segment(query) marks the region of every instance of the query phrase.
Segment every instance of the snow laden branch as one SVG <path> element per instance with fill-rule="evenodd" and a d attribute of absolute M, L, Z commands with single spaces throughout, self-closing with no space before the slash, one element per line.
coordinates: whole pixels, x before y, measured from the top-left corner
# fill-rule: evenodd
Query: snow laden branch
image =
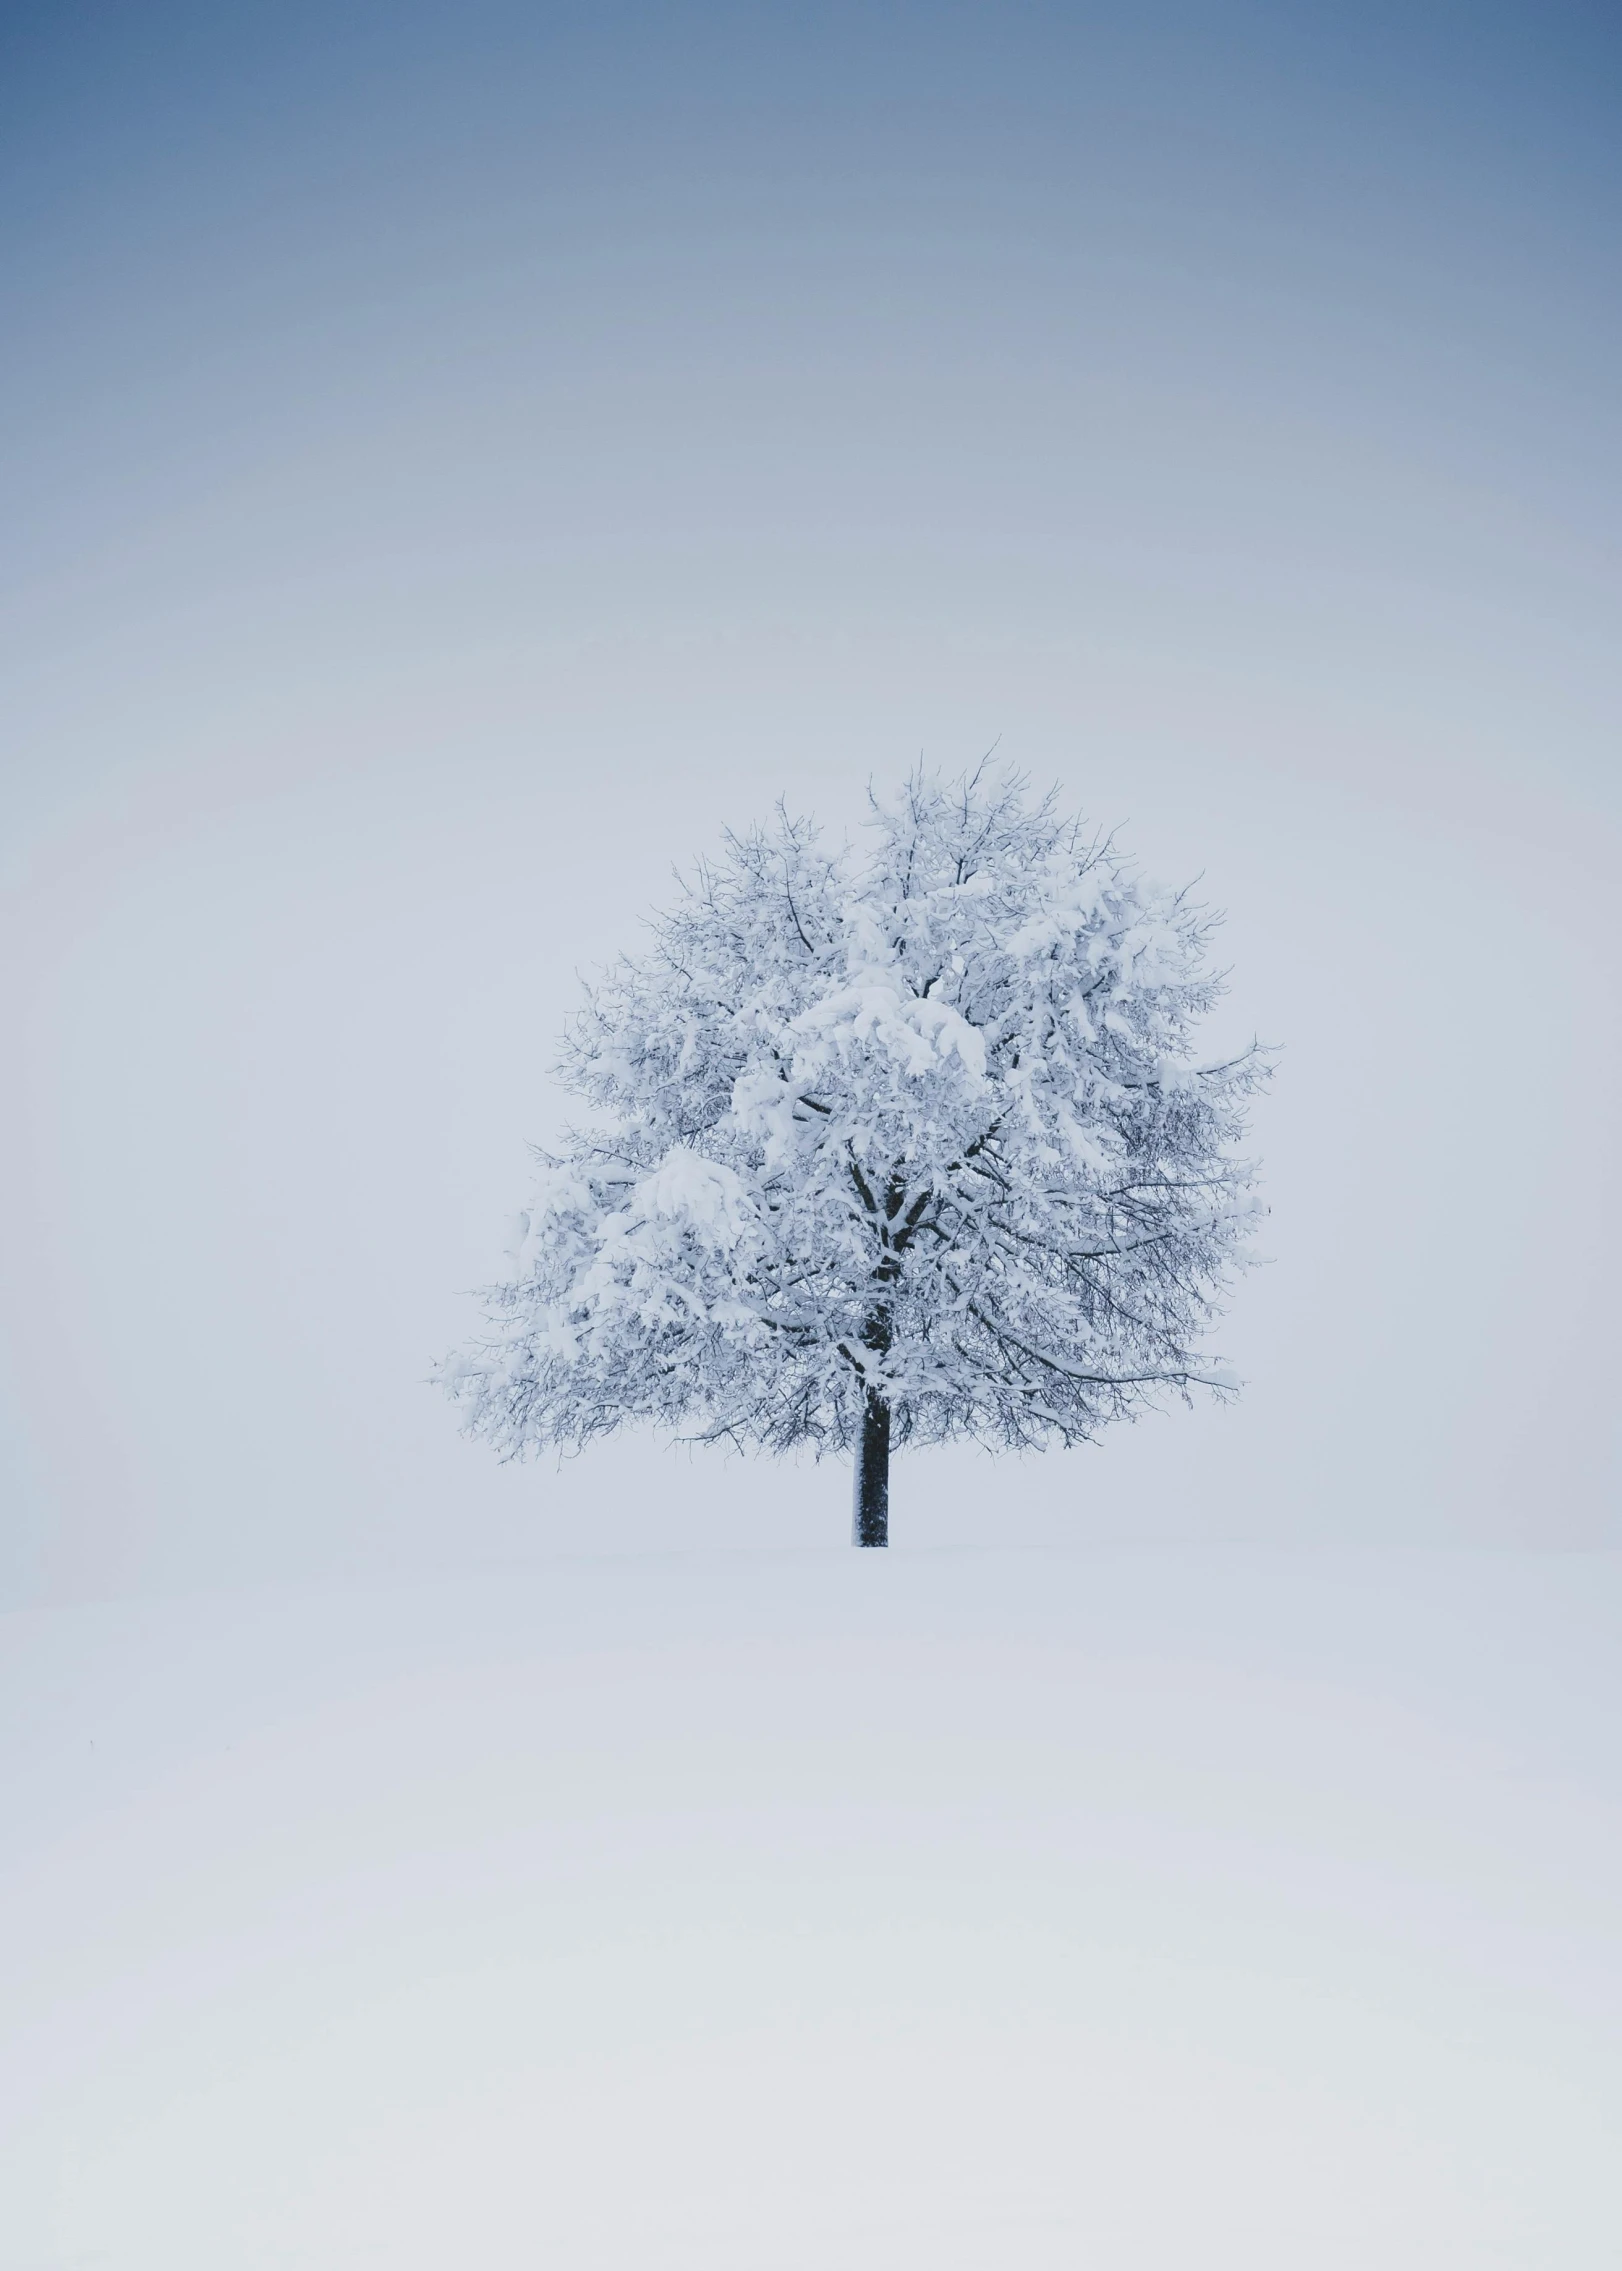
<path fill-rule="evenodd" d="M 1193 1034 L 1221 987 L 1205 964 L 1212 916 L 1151 885 L 1016 780 L 945 783 L 919 772 L 894 802 L 874 802 L 866 850 L 830 850 L 812 824 L 788 818 L 728 842 L 655 927 L 651 951 L 612 970 L 570 1031 L 562 1070 L 589 1115 L 546 1168 L 506 1282 L 487 1294 L 492 1332 L 443 1369 L 474 1430 L 508 1457 L 542 1445 L 581 1445 L 633 1419 L 739 1444 L 854 1450 L 879 1500 L 890 1441 L 1019 1447 L 1080 1442 L 1160 1393 L 1235 1384 L 1201 1347 L 1257 1209 L 1240 1145 L 1246 1100 L 1266 1073 L 1261 1052 L 1198 1062 Z"/>

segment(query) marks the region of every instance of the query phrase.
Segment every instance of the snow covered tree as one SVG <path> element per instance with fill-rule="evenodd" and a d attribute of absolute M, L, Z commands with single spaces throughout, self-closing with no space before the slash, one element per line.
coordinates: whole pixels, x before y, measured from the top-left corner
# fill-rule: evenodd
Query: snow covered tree
<path fill-rule="evenodd" d="M 701 1440 L 854 1452 L 854 1542 L 886 1544 L 891 1443 L 1076 1444 L 1167 1391 L 1232 1390 L 1232 1377 L 1199 1348 L 1256 1207 L 1236 1145 L 1264 1060 L 1255 1047 L 1218 1062 L 1195 1062 L 1192 1030 L 1222 988 L 1204 959 L 1214 917 L 1140 879 L 1111 846 L 984 768 L 952 785 L 919 770 L 894 801 L 872 800 L 870 848 L 830 847 L 812 823 L 790 818 L 734 838 L 655 925 L 649 952 L 620 962 L 590 996 L 567 1038 L 563 1073 L 591 1116 L 545 1164 L 506 1282 L 486 1294 L 493 1331 L 441 1369 L 473 1431 L 509 1457 L 543 1445 L 579 1446 L 630 1421 L 649 1420 Z"/>

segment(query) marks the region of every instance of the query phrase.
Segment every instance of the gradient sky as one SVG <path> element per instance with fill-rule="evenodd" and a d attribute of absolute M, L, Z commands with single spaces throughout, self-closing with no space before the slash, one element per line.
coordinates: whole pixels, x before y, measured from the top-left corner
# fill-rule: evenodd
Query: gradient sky
<path fill-rule="evenodd" d="M 1622 25 L 1610 9 L 1353 7 L 10 7 L 0 12 L 0 1009 L 5 1016 L 4 1587 L 49 1600 L 240 1577 L 497 1561 L 560 1544 L 838 1539 L 843 1475 L 614 1445 L 562 1470 L 496 1471 L 422 1382 L 462 1332 L 558 1107 L 547 1066 L 579 970 L 631 942 L 671 869 L 784 795 L 842 827 L 919 753 L 954 768 L 990 745 L 1230 912 L 1231 1024 L 1284 1050 L 1259 1129 L 1273 1219 L 1222 1343 L 1252 1384 L 1242 1408 L 1144 1423 L 1094 1451 L 1011 1465 L 946 1454 L 897 1467 L 897 1533 L 925 1542 L 977 1536 L 1591 1542 L 1615 1537 L 1617 662 Z"/>

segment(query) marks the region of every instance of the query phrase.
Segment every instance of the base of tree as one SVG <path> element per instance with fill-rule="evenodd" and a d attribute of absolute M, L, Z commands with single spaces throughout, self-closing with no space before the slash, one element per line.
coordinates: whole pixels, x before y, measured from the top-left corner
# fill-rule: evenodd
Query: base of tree
<path fill-rule="evenodd" d="M 866 1399 L 854 1474 L 852 1543 L 858 1547 L 888 1547 L 888 1482 L 891 1418 L 890 1405 L 870 1390 Z"/>

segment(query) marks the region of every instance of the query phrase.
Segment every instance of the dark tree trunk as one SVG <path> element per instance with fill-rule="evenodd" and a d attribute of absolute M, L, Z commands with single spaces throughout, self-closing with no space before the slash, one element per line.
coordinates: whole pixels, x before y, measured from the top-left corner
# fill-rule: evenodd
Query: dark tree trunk
<path fill-rule="evenodd" d="M 891 1416 L 889 1403 L 870 1387 L 866 1392 L 855 1465 L 852 1543 L 858 1547 L 888 1547 L 888 1482 Z"/>

